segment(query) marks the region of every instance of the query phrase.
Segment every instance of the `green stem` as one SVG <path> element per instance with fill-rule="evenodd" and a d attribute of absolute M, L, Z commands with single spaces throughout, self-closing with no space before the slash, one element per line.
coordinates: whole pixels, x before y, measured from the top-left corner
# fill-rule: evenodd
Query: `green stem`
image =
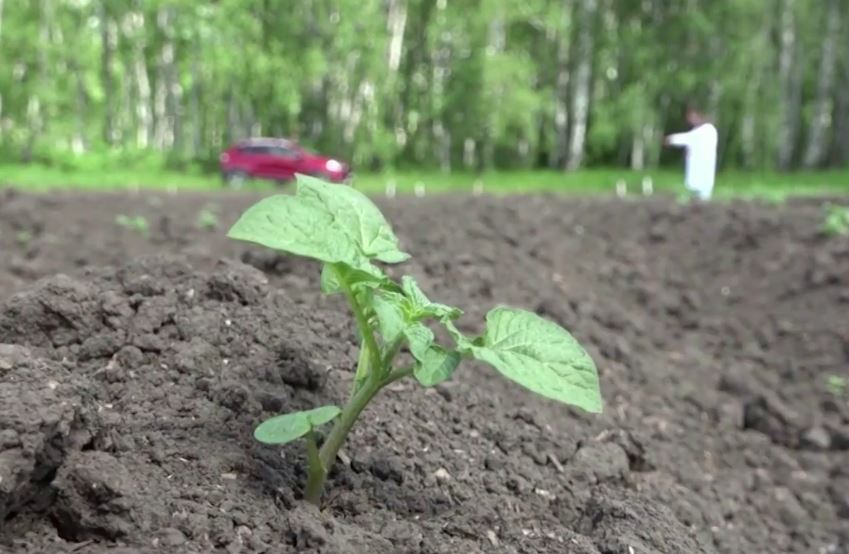
<path fill-rule="evenodd" d="M 380 351 L 372 328 L 369 324 L 364 311 L 362 307 L 359 303 L 350 285 L 344 277 L 343 273 L 334 266 L 341 288 L 354 314 L 359 330 L 369 354 L 371 362 L 371 370 L 378 368 L 380 363 Z"/>
<path fill-rule="evenodd" d="M 381 388 L 389 385 L 399 380 L 412 375 L 414 371 L 414 366 L 408 366 L 407 367 L 395 369 L 384 379 L 381 385 Z"/>
<path fill-rule="evenodd" d="M 354 380 L 349 400 L 353 397 L 360 388 L 370 373 L 371 357 L 368 346 L 364 344 L 361 344 Z"/>
<path fill-rule="evenodd" d="M 370 376 L 345 406 L 337 419 L 326 440 L 317 454 L 315 461 L 310 460 L 310 468 L 308 480 L 305 490 L 305 499 L 316 505 L 320 505 L 320 499 L 329 472 L 332 468 L 339 450 L 344 443 L 348 434 L 362 411 L 384 384 L 373 376 Z"/>
<path fill-rule="evenodd" d="M 401 347 L 405 339 L 402 333 L 387 347 L 382 360 L 382 367 L 388 369 L 392 367 L 392 363 L 394 359 Z"/>
<path fill-rule="evenodd" d="M 304 495 L 306 500 L 316 505 L 319 504 L 322 492 L 323 484 L 326 478 L 327 470 L 321 461 L 314 432 L 311 431 L 306 437 L 307 447 L 308 469 L 308 480 Z"/>
<path fill-rule="evenodd" d="M 320 450 L 316 450 L 314 437 L 310 434 L 307 438 L 308 444 L 309 474 L 304 496 L 306 500 L 318 506 L 329 473 L 336 459 L 339 450 L 344 443 L 351 429 L 363 410 L 380 390 L 396 381 L 413 374 L 413 366 L 395 369 L 382 379 L 372 373 L 347 403 L 340 414 Z"/>

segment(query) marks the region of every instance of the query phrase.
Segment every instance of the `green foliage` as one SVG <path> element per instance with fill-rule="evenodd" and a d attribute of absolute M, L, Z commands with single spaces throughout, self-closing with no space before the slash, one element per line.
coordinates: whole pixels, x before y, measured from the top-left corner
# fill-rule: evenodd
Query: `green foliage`
<path fill-rule="evenodd" d="M 16 242 L 21 246 L 25 247 L 30 244 L 33 239 L 33 235 L 30 231 L 22 230 L 16 233 L 15 238 Z"/>
<path fill-rule="evenodd" d="M 123 228 L 131 230 L 145 237 L 149 234 L 149 224 L 147 220 L 144 216 L 128 216 L 124 214 L 121 214 L 115 217 L 115 223 Z"/>
<path fill-rule="evenodd" d="M 408 255 L 398 250 L 398 241 L 380 212 L 363 194 L 349 187 L 338 187 L 311 177 L 299 176 L 296 196 L 278 195 L 267 198 L 248 209 L 228 233 L 231 238 L 252 242 L 274 249 L 316 259 L 329 264 L 340 262 L 351 268 L 376 274 L 377 270 L 370 264 L 372 259 L 395 264 L 407 259 Z"/>
<path fill-rule="evenodd" d="M 496 308 L 487 314 L 487 329 L 482 341 L 474 343 L 468 348 L 474 357 L 490 364 L 505 376 L 539 394 L 558 401 L 578 406 L 590 412 L 600 412 L 602 407 L 596 368 L 591 358 L 569 333 L 557 325 L 530 312 L 505 308 Z"/>
<path fill-rule="evenodd" d="M 267 419 L 255 429 L 254 436 L 258 441 L 268 444 L 285 444 L 307 435 L 315 428 L 330 422 L 342 412 L 339 408 L 331 405 L 298 412 L 294 412 Z"/>
<path fill-rule="evenodd" d="M 202 230 L 214 230 L 218 228 L 220 224 L 219 218 L 217 213 L 214 209 L 208 208 L 203 208 L 198 214 L 196 221 L 196 227 Z"/>
<path fill-rule="evenodd" d="M 639 171 L 611 168 L 598 168 L 565 173 L 551 170 L 504 171 L 480 173 L 458 172 L 446 174 L 435 171 L 389 171 L 381 173 L 357 173 L 353 183 L 358 190 L 372 194 L 384 194 L 389 183 L 394 183 L 398 195 L 412 195 L 417 182 L 425 183 L 428 194 L 448 192 L 473 192 L 475 183 L 480 183 L 486 193 L 499 195 L 520 193 L 547 192 L 570 194 L 613 194 L 616 182 L 621 179 L 627 183 L 629 194 L 638 194 L 643 177 L 652 178 L 655 193 L 679 192 L 681 188 L 681 172 L 677 170 L 659 170 Z M 219 191 L 222 186 L 220 176 L 170 171 L 158 172 L 130 167 L 119 170 L 104 168 L 88 171 L 66 171 L 40 165 L 0 164 L 0 187 L 7 185 L 37 191 L 64 189 L 90 189 L 94 190 L 130 188 Z M 849 193 L 849 171 L 813 171 L 784 174 L 772 172 L 724 171 L 718 174 L 716 198 L 775 199 L 797 196 L 839 196 Z M 248 184 L 252 191 L 273 191 L 275 186 L 271 182 L 255 181 Z"/>
<path fill-rule="evenodd" d="M 844 206 L 829 204 L 825 206 L 825 217 L 822 226 L 823 232 L 832 236 L 845 235 L 849 235 L 849 206 Z"/>
<path fill-rule="evenodd" d="M 794 159 L 800 159 L 814 122 L 827 121 L 828 150 L 838 154 L 833 165 L 845 165 L 846 110 L 841 107 L 839 79 L 820 85 L 821 76 L 845 74 L 849 14 L 844 1 L 689 0 L 685 2 L 618 0 L 471 0 L 444 2 L 421 0 L 304 0 L 300 2 L 230 0 L 203 2 L 148 0 L 18 0 L 2 2 L 0 54 L 5 71 L 0 72 L 3 130 L 0 136 L 0 158 L 44 163 L 65 170 L 91 171 L 93 165 L 123 168 L 129 162 L 152 166 L 215 168 L 222 143 L 250 134 L 297 136 L 308 146 L 352 161 L 358 170 L 376 166 L 482 169 L 556 166 L 564 148 L 557 126 L 584 128 L 570 102 L 579 99 L 576 70 L 586 61 L 591 65 L 592 93 L 580 100 L 588 104 L 586 152 L 592 165 L 626 165 L 637 151 L 650 168 L 660 162 L 659 136 L 683 125 L 681 108 L 689 99 L 704 103 L 718 116 L 725 164 L 759 168 L 774 166 L 778 138 L 796 132 Z M 781 36 L 792 36 L 793 82 L 783 83 Z M 828 22 L 837 19 L 837 36 L 829 42 Z M 823 50 L 831 42 L 836 55 L 825 56 Z M 582 16 L 590 3 L 596 6 L 585 21 Z M 835 106 L 823 118 L 819 106 Z M 831 68 L 819 61 L 834 58 Z M 580 48 L 586 37 L 592 48 Z"/>
<path fill-rule="evenodd" d="M 399 249 L 397 238 L 379 210 L 363 193 L 348 187 L 330 184 L 300 175 L 295 196 L 271 196 L 248 209 L 233 226 L 227 236 L 324 262 L 320 286 L 325 293 L 343 293 L 354 315 L 362 344 L 350 399 L 340 411 L 332 406 L 313 411 L 278 416 L 260 424 L 255 434 L 260 441 L 282 444 L 303 436 L 307 438 L 310 468 L 305 498 L 318 503 L 330 466 L 357 417 L 378 391 L 396 380 L 413 375 L 423 386 L 432 386 L 452 377 L 462 358 L 473 358 L 489 364 L 515 382 L 543 396 L 596 413 L 603 409 L 596 369 L 591 358 L 567 331 L 531 312 L 498 306 L 487 315 L 486 331 L 481 337 L 467 337 L 452 323 L 463 314 L 459 309 L 431 301 L 411 276 L 403 276 L 399 284 L 384 273 L 375 262 L 398 263 L 410 257 Z M 319 452 L 311 428 L 339 417 Z M 431 326 L 442 326 L 454 342 L 453 346 L 439 344 Z M 404 346 L 410 352 L 408 363 L 398 365 Z"/>
<path fill-rule="evenodd" d="M 833 396 L 842 398 L 849 390 L 849 386 L 846 378 L 838 375 L 829 375 L 826 383 L 827 389 Z"/>

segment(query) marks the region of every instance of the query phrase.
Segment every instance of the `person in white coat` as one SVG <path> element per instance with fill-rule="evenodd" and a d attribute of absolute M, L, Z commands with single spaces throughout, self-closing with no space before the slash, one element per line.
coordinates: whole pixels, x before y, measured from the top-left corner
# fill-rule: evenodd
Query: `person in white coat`
<path fill-rule="evenodd" d="M 693 107 L 688 107 L 686 117 L 692 128 L 687 132 L 668 135 L 664 140 L 665 145 L 686 149 L 686 162 L 685 185 L 688 190 L 698 198 L 702 200 L 710 200 L 714 189 L 717 159 L 718 132 L 716 128 L 701 111 Z"/>

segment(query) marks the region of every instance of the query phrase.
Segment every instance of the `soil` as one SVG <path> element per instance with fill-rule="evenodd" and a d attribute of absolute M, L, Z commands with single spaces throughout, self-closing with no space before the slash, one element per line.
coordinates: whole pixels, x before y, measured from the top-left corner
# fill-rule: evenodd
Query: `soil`
<path fill-rule="evenodd" d="M 5 190 L 0 199 L 0 551 L 60 553 L 224 552 L 399 553 L 849 553 L 849 386 L 849 293 L 849 239 L 822 235 L 820 203 L 682 205 L 663 198 L 635 201 L 530 196 L 507 199 L 464 196 L 380 201 L 413 260 L 391 271 L 412 273 L 432 298 L 464 308 L 461 329 L 478 330 L 486 312 L 499 302 L 528 308 L 567 327 L 587 347 L 599 367 L 606 412 L 595 417 L 538 397 L 468 361 L 448 383 L 427 390 L 405 380 L 384 392 L 359 421 L 332 473 L 321 512 L 301 501 L 303 445 L 272 448 L 253 441 L 252 427 L 271 414 L 342 401 L 351 383 L 357 348 L 351 319 L 339 299 L 318 294 L 318 265 L 227 240 L 223 231 L 257 197 L 249 194 L 200 195 L 59 193 L 39 197 Z M 116 214 L 144 215 L 151 226 L 146 234 L 115 224 Z M 198 225 L 203 209 L 217 212 L 218 229 Z"/>

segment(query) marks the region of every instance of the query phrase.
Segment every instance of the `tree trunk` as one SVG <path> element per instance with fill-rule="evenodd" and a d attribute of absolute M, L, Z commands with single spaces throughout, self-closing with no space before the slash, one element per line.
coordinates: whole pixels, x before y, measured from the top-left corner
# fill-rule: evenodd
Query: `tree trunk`
<path fill-rule="evenodd" d="M 580 168 L 584 162 L 587 130 L 591 96 L 595 18 L 597 9 L 597 0 L 581 0 L 580 15 L 578 25 L 577 56 L 577 65 L 571 99 L 572 103 L 571 107 L 572 121 L 568 154 L 566 162 L 567 169 L 572 170 Z"/>
<path fill-rule="evenodd" d="M 99 12 L 101 39 L 101 80 L 104 92 L 104 114 L 102 131 L 104 140 L 107 145 L 112 145 L 116 139 L 114 121 L 115 115 L 114 88 L 112 67 L 114 50 L 116 46 L 116 30 L 107 8 L 107 0 L 102 0 L 98 6 Z"/>
<path fill-rule="evenodd" d="M 136 90 L 135 108 L 136 116 L 136 146 L 141 149 L 148 148 L 154 131 L 151 104 L 151 88 L 145 52 L 144 23 L 144 15 L 139 11 L 135 16 L 139 24 L 135 32 L 139 33 L 134 37 L 133 52 L 133 78 Z"/>
<path fill-rule="evenodd" d="M 758 163 L 759 142 L 762 140 L 758 135 L 758 105 L 761 86 L 760 81 L 760 71 L 755 71 L 746 88 L 746 93 L 743 106 L 743 112 L 741 117 L 740 132 L 741 158 L 742 164 L 745 169 L 753 169 Z"/>
<path fill-rule="evenodd" d="M 831 156 L 832 163 L 836 165 L 843 166 L 849 163 L 849 95 L 837 93 L 836 97 L 835 118 L 835 123 L 833 131 L 833 144 Z M 842 77 L 839 90 L 845 90 L 849 83 L 849 66 Z"/>
<path fill-rule="evenodd" d="M 498 109 L 502 102 L 504 92 L 503 87 L 499 84 L 498 88 L 487 92 L 493 95 L 494 101 L 493 109 L 487 111 L 484 116 L 485 123 L 479 131 L 477 135 L 481 145 L 482 154 L 478 168 L 482 170 L 490 170 L 495 164 L 495 153 L 498 137 L 494 136 L 494 130 L 501 128 L 500 121 L 503 111 Z M 506 48 L 506 27 L 504 9 L 499 9 L 497 13 L 491 20 L 487 29 L 487 38 L 486 51 L 488 56 L 502 56 Z M 516 137 L 516 141 L 519 145 L 525 137 Z M 486 87 L 485 75 L 483 81 Z"/>
<path fill-rule="evenodd" d="M 176 96 L 179 92 L 176 80 L 175 51 L 173 32 L 173 11 L 169 8 L 163 8 L 157 15 L 157 24 L 164 37 L 164 41 L 160 52 L 158 73 L 155 90 L 154 108 L 155 122 L 154 138 L 156 149 L 163 150 L 170 148 L 175 144 L 176 114 Z"/>
<path fill-rule="evenodd" d="M 780 16 L 779 65 L 779 78 L 781 99 L 778 138 L 777 166 L 782 170 L 789 170 L 793 165 L 798 137 L 801 106 L 801 77 L 798 57 L 796 7 L 796 0 L 782 0 Z"/>
<path fill-rule="evenodd" d="M 84 76 L 85 74 L 82 68 L 71 65 L 75 78 L 77 91 L 76 100 L 76 109 L 77 115 L 75 128 L 71 146 L 73 152 L 78 155 L 84 153 L 87 148 L 86 133 L 86 117 L 89 107 L 89 97 L 85 87 Z"/>
<path fill-rule="evenodd" d="M 811 169 L 821 166 L 826 160 L 828 155 L 828 140 L 834 106 L 832 92 L 835 78 L 840 30 L 840 18 L 841 12 L 839 4 L 841 0 L 827 0 L 828 6 L 826 12 L 827 19 L 825 35 L 822 42 L 822 46 L 817 85 L 817 93 L 813 116 L 809 129 L 807 146 L 803 159 L 803 167 Z"/>
<path fill-rule="evenodd" d="M 200 106 L 201 106 L 202 84 L 203 75 L 200 66 L 199 53 L 196 45 L 191 67 L 192 83 L 190 101 L 190 117 L 192 124 L 192 141 L 191 156 L 196 159 L 201 153 L 203 145 L 204 130 L 203 119 Z"/>
<path fill-rule="evenodd" d="M 837 112 L 836 116 L 837 122 L 834 127 L 834 144 L 831 157 L 833 164 L 840 166 L 845 166 L 849 161 L 849 96 L 840 93 L 837 98 Z"/>
<path fill-rule="evenodd" d="M 0 141 L 2 141 L 3 133 L 3 95 L 1 90 L 0 92 Z M 3 26 L 4 4 L 4 0 L 0 0 L 0 48 L 2 48 L 2 32 Z"/>
<path fill-rule="evenodd" d="M 562 0 L 561 20 L 558 34 L 557 51 L 557 73 L 555 83 L 554 116 L 555 138 L 554 152 L 550 159 L 550 166 L 560 168 L 565 168 L 567 158 L 566 153 L 569 146 L 569 118 L 568 107 L 570 78 L 569 57 L 571 18 L 573 0 Z"/>
<path fill-rule="evenodd" d="M 387 55 L 388 67 L 391 74 L 396 74 L 399 69 L 403 53 L 404 37 L 407 21 L 407 0 L 389 0 L 387 15 L 387 29 L 389 33 L 389 42 Z"/>

